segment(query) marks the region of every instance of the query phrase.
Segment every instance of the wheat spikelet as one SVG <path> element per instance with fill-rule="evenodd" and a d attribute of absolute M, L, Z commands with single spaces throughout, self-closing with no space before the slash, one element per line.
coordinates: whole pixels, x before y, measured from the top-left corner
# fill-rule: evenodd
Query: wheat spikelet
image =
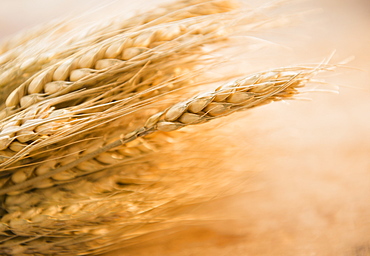
<path fill-rule="evenodd" d="M 120 143 L 130 148 L 128 141 L 135 142 L 132 154 L 136 157 L 140 157 L 140 150 L 135 152 L 138 137 L 147 136 L 155 140 L 157 130 L 172 131 L 188 125 L 201 123 L 214 118 L 219 115 L 225 115 L 244 108 L 248 108 L 283 98 L 288 98 L 296 93 L 296 89 L 303 85 L 312 73 L 313 69 L 301 68 L 295 68 L 291 70 L 285 69 L 267 73 L 258 74 L 221 87 L 210 93 L 201 94 L 167 109 L 149 118 L 144 129 L 139 129 L 131 134 L 127 134 L 125 138 L 107 145 L 99 150 L 86 155 L 72 158 L 72 161 L 53 170 L 45 173 L 41 169 L 49 166 L 38 165 L 37 171 L 42 179 L 31 178 L 30 181 L 44 188 L 50 187 L 47 192 L 42 189 L 33 192 L 29 191 L 32 187 L 24 187 L 26 179 L 31 176 L 25 170 L 21 169 L 14 173 L 10 179 L 14 183 L 22 186 L 21 190 L 10 183 L 10 190 L 2 189 L 2 193 L 7 192 L 6 203 L 8 213 L 2 217 L 2 224 L 18 236 L 29 237 L 36 233 L 51 237 L 54 232 L 63 236 L 74 236 L 84 244 L 83 250 L 96 247 L 100 243 L 109 244 L 109 233 L 121 232 L 129 226 L 135 224 L 133 220 L 123 223 L 104 221 L 105 218 L 111 218 L 101 213 L 99 209 L 114 209 L 115 214 L 123 211 L 120 207 L 127 207 L 126 202 L 123 206 L 121 201 L 130 202 L 127 193 L 139 198 L 145 187 L 145 196 L 157 192 L 155 188 L 151 188 L 149 193 L 146 183 L 153 184 L 153 179 L 145 175 L 134 178 L 127 177 L 128 167 L 124 175 L 110 166 L 106 173 L 96 172 L 102 166 L 105 158 L 105 164 L 112 164 L 113 152 L 103 153 L 112 148 L 116 149 L 116 157 L 121 158 L 123 148 L 117 147 Z M 151 197 L 145 204 L 134 208 L 140 212 L 155 208 L 166 202 L 167 198 L 161 190 L 160 198 Z M 59 242 L 55 242 L 45 253 L 60 252 L 63 244 L 69 250 L 76 250 L 69 239 L 61 238 Z M 83 171 L 81 164 L 89 165 L 83 179 L 76 179 L 76 170 L 70 169 L 76 166 L 77 173 Z M 53 226 L 57 226 L 62 221 L 66 228 L 53 231 Z M 182 191 L 170 191 L 172 195 L 181 195 Z M 64 180 L 73 180 L 73 183 L 62 185 Z M 102 233 L 104 237 L 90 237 Z M 222 109 L 217 108 L 213 103 L 221 105 Z M 50 167 L 54 167 L 55 163 L 49 161 Z M 24 250 L 33 250 L 27 245 Z M 197 193 L 197 197 L 201 198 L 201 193 Z M 92 242 L 84 242 L 85 238 Z M 24 244 L 24 240 L 16 242 Z M 190 198 L 185 198 L 183 204 Z M 4 246 L 11 247 L 6 242 Z M 147 135 L 150 131 L 154 134 Z M 146 218 L 140 213 L 141 218 Z M 45 181 L 46 185 L 39 181 Z M 94 161 L 90 166 L 90 161 Z"/>
<path fill-rule="evenodd" d="M 187 19 L 180 24 L 176 22 L 153 27 L 132 33 L 127 33 L 123 36 L 115 36 L 73 55 L 41 71 L 20 85 L 9 95 L 5 103 L 7 107 L 2 111 L 3 117 L 14 115 L 4 122 L 0 134 L 0 150 L 5 151 L 2 161 L 7 164 L 8 155 L 19 156 L 18 160 L 36 149 L 57 142 L 49 136 L 56 138 L 61 130 L 66 137 L 66 128 L 73 126 L 77 129 L 68 130 L 69 134 L 83 128 L 76 123 L 87 126 L 90 119 L 94 123 L 116 117 L 111 115 L 96 114 L 99 105 L 110 104 L 110 113 L 117 104 L 111 101 L 120 100 L 139 92 L 147 90 L 149 92 L 140 94 L 140 101 L 180 88 L 188 88 L 190 83 L 181 76 L 198 66 L 206 62 L 200 58 L 206 53 L 201 51 L 200 46 L 209 43 L 214 43 L 224 40 L 227 34 L 223 34 L 233 13 L 220 16 L 216 13 L 203 18 Z M 78 120 L 72 116 L 84 114 L 90 105 L 94 105 L 94 113 L 89 117 L 83 116 L 82 120 Z M 68 104 L 68 109 L 52 111 L 51 106 Z M 102 94 L 102 90 L 110 88 L 110 94 Z M 64 125 L 62 121 L 57 119 L 66 120 Z M 215 11 L 211 7 L 209 12 Z M 149 45 L 156 45 L 153 49 Z M 86 101 L 80 105 L 84 98 Z M 108 110 L 109 106 L 102 109 Z M 75 91 L 84 88 L 79 92 Z"/>
<path fill-rule="evenodd" d="M 229 1 L 204 1 L 198 1 L 188 2 L 184 1 L 169 5 L 165 5 L 161 8 L 127 19 L 120 17 L 103 22 L 99 24 L 84 24 L 80 27 L 72 29 L 76 25 L 66 20 L 54 22 L 26 32 L 10 39 L 4 42 L 0 47 L 1 58 L 0 63 L 2 72 L 0 76 L 0 87 L 5 86 L 10 89 L 43 68 L 77 52 L 86 45 L 95 43 L 125 32 L 144 28 L 151 25 L 166 23 L 187 18 L 231 11 L 237 5 Z M 182 18 L 176 10 L 181 10 L 180 14 L 187 13 Z M 33 57 L 37 54 L 37 58 Z"/>
<path fill-rule="evenodd" d="M 45 56 L 53 56 L 52 60 L 43 57 L 33 58 L 28 51 L 10 62 L 10 57 L 37 44 L 37 40 L 50 39 L 27 34 L 0 47 L 4 54 L 1 60 L 3 79 L 0 87 L 7 96 L 1 113 L 0 134 L 0 195 L 3 201 L 0 224 L 0 254 L 5 255 L 93 255 L 111 250 L 123 242 L 173 225 L 177 217 L 167 218 L 167 214 L 178 207 L 206 200 L 225 187 L 233 175 L 222 168 L 215 168 L 210 172 L 198 172 L 201 168 L 208 169 L 211 165 L 224 166 L 218 161 L 186 166 L 186 157 L 182 153 L 184 146 L 181 142 L 182 136 L 193 136 L 191 130 L 177 130 L 190 127 L 243 110 L 285 99 L 290 99 L 309 81 L 312 76 L 327 67 L 296 66 L 265 71 L 239 79 L 200 94 L 194 94 L 194 89 L 215 82 L 204 74 L 207 69 L 221 61 L 210 55 L 225 43 L 241 21 L 248 26 L 243 29 L 254 28 L 267 20 L 263 17 L 237 10 L 238 5 L 230 1 L 208 1 L 194 0 L 165 6 L 156 13 L 150 13 L 124 21 L 112 21 L 114 26 L 103 24 L 92 30 L 88 28 L 65 43 L 56 39 L 44 52 Z M 61 39 L 71 37 L 73 30 L 63 33 L 57 29 L 49 33 L 61 33 Z M 14 72 L 15 64 L 21 60 L 27 60 L 20 72 Z M 209 191 L 201 185 L 206 180 L 211 180 L 213 190 Z M 164 162 L 164 152 L 177 162 Z M 56 45 L 62 46 L 58 52 L 49 51 Z M 41 49 L 36 47 L 36 56 L 40 53 Z"/>

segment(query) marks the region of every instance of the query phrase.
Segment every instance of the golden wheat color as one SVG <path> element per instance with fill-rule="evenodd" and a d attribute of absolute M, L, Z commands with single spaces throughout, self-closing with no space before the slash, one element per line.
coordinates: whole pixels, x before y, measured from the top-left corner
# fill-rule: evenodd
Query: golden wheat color
<path fill-rule="evenodd" d="M 181 155 L 181 139 L 199 131 L 211 132 L 210 127 L 200 125 L 233 113 L 267 104 L 274 101 L 290 99 L 318 72 L 328 67 L 302 66 L 280 68 L 261 72 L 225 82 L 238 74 L 229 74 L 219 81 L 207 76 L 206 71 L 222 61 L 213 53 L 229 44 L 232 35 L 241 31 L 245 32 L 266 24 L 270 18 L 228 0 L 198 0 L 177 2 L 162 7 L 159 12 L 149 12 L 131 19 L 114 19 L 109 23 L 98 24 L 81 30 L 72 29 L 67 22 L 54 23 L 40 29 L 47 30 L 41 35 L 37 28 L 7 41 L 0 46 L 1 84 L 2 95 L 0 133 L 0 193 L 2 200 L 0 231 L 0 255 L 94 255 L 111 250 L 136 237 L 172 226 L 176 223 L 176 215 L 169 217 L 169 213 L 182 206 L 208 200 L 228 188 L 227 184 L 237 175 L 219 163 L 216 168 L 209 168 L 212 163 L 202 163 L 197 167 L 183 165 L 187 156 Z M 176 159 L 169 167 L 166 157 Z M 209 181 L 208 186 L 201 186 L 205 180 Z M 227 193 L 234 193 L 229 187 Z"/>

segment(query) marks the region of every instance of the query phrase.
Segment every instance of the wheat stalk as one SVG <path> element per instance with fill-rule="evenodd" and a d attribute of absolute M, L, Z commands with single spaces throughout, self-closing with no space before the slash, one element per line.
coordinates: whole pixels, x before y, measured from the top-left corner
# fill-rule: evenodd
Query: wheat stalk
<path fill-rule="evenodd" d="M 3 201 L 0 224 L 0 254 L 5 255 L 93 255 L 108 251 L 126 241 L 173 225 L 181 219 L 167 215 L 177 207 L 206 200 L 218 193 L 232 174 L 220 168 L 221 164 L 215 160 L 215 168 L 211 168 L 212 163 L 197 163 L 197 167 L 183 165 L 187 157 L 182 155 L 180 139 L 192 133 L 185 129 L 194 126 L 200 130 L 213 131 L 201 124 L 241 111 L 267 104 L 273 101 L 292 99 L 313 76 L 328 66 L 294 66 L 264 71 L 237 79 L 201 93 L 194 93 L 202 88 L 216 82 L 205 75 L 206 70 L 222 61 L 211 55 L 227 42 L 235 31 L 253 29 L 266 23 L 268 18 L 253 10 L 238 9 L 239 5 L 229 0 L 192 0 L 163 6 L 158 12 L 150 12 L 127 20 L 117 19 L 101 24 L 94 29 L 87 27 L 79 34 L 62 22 L 50 25 L 46 36 L 37 35 L 38 29 L 10 40 L 0 46 L 1 89 L 6 99 L 0 114 L 0 195 Z M 212 180 L 212 192 L 202 186 L 205 180 Z M 168 164 L 165 158 L 166 154 L 173 156 L 176 162 Z M 46 49 L 41 50 L 41 43 L 50 43 Z M 49 39 L 58 34 L 61 39 Z M 198 172 L 201 167 L 209 171 Z M 51 50 L 56 46 L 61 50 Z M 17 70 L 21 62 L 22 68 Z"/>

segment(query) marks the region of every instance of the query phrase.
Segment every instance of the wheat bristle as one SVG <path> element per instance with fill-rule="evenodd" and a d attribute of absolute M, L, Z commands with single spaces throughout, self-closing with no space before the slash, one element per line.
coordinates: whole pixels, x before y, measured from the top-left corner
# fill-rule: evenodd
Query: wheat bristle
<path fill-rule="evenodd" d="M 264 71 L 219 85 L 238 74 L 232 74 L 221 79 L 211 79 L 207 72 L 225 61 L 213 53 L 227 46 L 235 33 L 253 30 L 271 19 L 230 0 L 181 0 L 128 19 L 113 18 L 107 23 L 97 23 L 93 26 L 72 28 L 72 24 L 65 20 L 32 30 L 0 44 L 0 88 L 2 92 L 0 110 L 0 195 L 3 201 L 0 225 L 0 255 L 96 255 L 113 249 L 127 241 L 174 225 L 174 219 L 167 219 L 166 213 L 179 206 L 205 201 L 217 195 L 233 176 L 223 168 L 213 168 L 209 166 L 223 166 L 218 159 L 212 159 L 211 153 L 202 152 L 213 161 L 193 164 L 188 162 L 183 141 L 185 137 L 198 135 L 182 128 L 210 129 L 200 124 L 244 110 L 267 104 L 271 102 L 293 98 L 312 76 L 328 66 L 297 66 Z M 212 189 L 203 186 L 204 180 L 211 180 Z M 40 29 L 46 29 L 45 34 L 40 36 Z M 171 205 L 174 197 L 177 201 Z"/>

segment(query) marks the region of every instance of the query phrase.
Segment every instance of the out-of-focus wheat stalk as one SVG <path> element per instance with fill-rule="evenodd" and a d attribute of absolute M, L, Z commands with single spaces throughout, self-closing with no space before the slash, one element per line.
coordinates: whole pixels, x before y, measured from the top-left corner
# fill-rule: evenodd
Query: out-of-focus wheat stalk
<path fill-rule="evenodd" d="M 183 158 L 174 152 L 168 154 L 177 157 L 179 163 L 168 168 L 164 153 L 175 148 L 178 138 L 192 131 L 177 132 L 181 128 L 201 124 L 243 110 L 294 97 L 313 75 L 326 67 L 300 66 L 275 69 L 247 76 L 208 90 L 202 89 L 218 81 L 206 76 L 205 71 L 220 62 L 212 53 L 229 42 L 230 35 L 266 24 L 271 19 L 254 10 L 243 9 L 240 5 L 228 0 L 195 0 L 178 2 L 127 20 L 114 18 L 110 23 L 98 24 L 79 31 L 62 22 L 47 26 L 44 34 L 37 29 L 11 39 L 0 45 L 0 87 L 2 94 L 0 133 L 0 195 L 2 200 L 0 230 L 0 251 L 2 255 L 77 255 L 98 254 L 122 246 L 121 242 L 175 224 L 176 215 L 169 218 L 166 214 L 178 206 L 199 202 L 215 196 L 227 182 L 231 174 L 223 169 L 208 167 L 207 172 L 181 165 Z M 203 183 L 212 183 L 212 189 L 202 188 Z M 206 163 L 196 163 L 202 167 Z"/>

